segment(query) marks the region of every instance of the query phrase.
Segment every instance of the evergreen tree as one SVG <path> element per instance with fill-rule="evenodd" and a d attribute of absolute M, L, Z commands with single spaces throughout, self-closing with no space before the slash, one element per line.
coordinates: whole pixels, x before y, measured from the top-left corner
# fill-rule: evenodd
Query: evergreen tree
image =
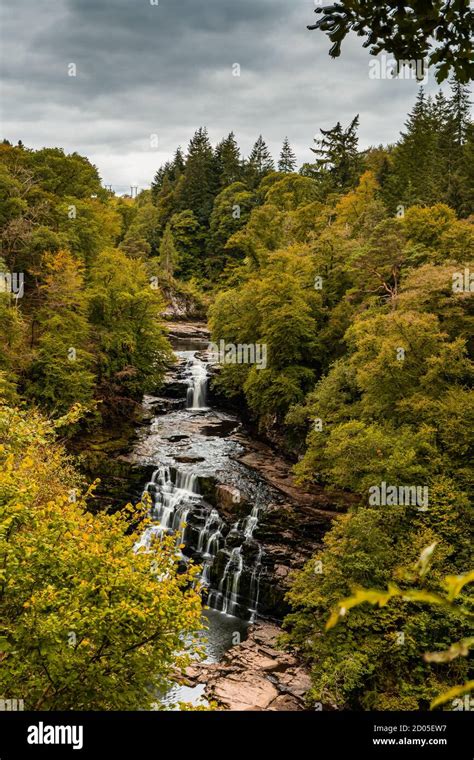
<path fill-rule="evenodd" d="M 236 182 L 240 179 L 242 172 L 242 164 L 239 147 L 232 131 L 228 136 L 217 145 L 215 152 L 215 157 L 216 169 L 218 176 L 220 189 L 224 188 Z"/>
<path fill-rule="evenodd" d="M 151 184 L 151 194 L 153 202 L 157 203 L 159 194 L 165 189 L 166 180 L 173 185 L 177 182 L 185 170 L 186 162 L 181 147 L 179 146 L 176 151 L 173 160 L 167 162 L 158 169 Z"/>
<path fill-rule="evenodd" d="M 199 223 L 206 225 L 212 210 L 214 197 L 217 191 L 217 185 L 213 150 L 209 140 L 207 129 L 199 128 L 190 142 L 185 170 L 179 196 L 180 210 L 192 210 Z"/>
<path fill-rule="evenodd" d="M 359 124 L 359 118 L 357 114 L 345 131 L 339 121 L 332 129 L 327 130 L 319 129 L 323 137 L 314 141 L 317 147 L 310 149 L 317 155 L 316 164 L 317 169 L 322 179 L 326 174 L 330 177 L 336 190 L 347 190 L 355 185 L 360 171 L 360 158 L 358 152 L 358 140 L 357 131 Z"/>
<path fill-rule="evenodd" d="M 405 124 L 406 131 L 401 134 L 401 138 L 394 152 L 392 171 L 392 177 L 387 181 L 384 197 L 392 211 L 400 205 L 406 207 L 416 203 L 425 204 L 432 204 L 442 199 L 442 191 L 440 187 L 439 164 L 439 150 L 437 129 L 443 126 L 436 114 L 436 110 L 431 101 L 426 99 L 423 88 L 420 88 L 414 107 Z"/>
<path fill-rule="evenodd" d="M 169 179 L 170 174 L 172 170 L 172 162 L 167 162 L 159 168 L 156 173 L 151 184 L 151 191 L 153 202 L 157 202 L 158 196 L 162 190 L 164 185 L 165 179 Z"/>
<path fill-rule="evenodd" d="M 184 172 L 186 163 L 184 155 L 181 146 L 178 146 L 177 150 L 176 150 L 172 164 L 172 172 L 171 179 L 174 181 L 178 179 L 180 175 Z"/>
<path fill-rule="evenodd" d="M 451 83 L 452 91 L 452 95 L 449 101 L 450 112 L 454 130 L 454 139 L 458 146 L 465 144 L 468 127 L 471 121 L 470 115 L 471 113 L 471 103 L 469 95 L 469 88 L 454 79 Z"/>
<path fill-rule="evenodd" d="M 246 169 L 246 174 L 250 183 L 254 188 L 258 185 L 265 175 L 275 170 L 274 162 L 268 147 L 263 139 L 261 134 L 254 145 L 247 162 Z"/>
<path fill-rule="evenodd" d="M 297 164 L 296 156 L 295 155 L 291 148 L 289 141 L 287 137 L 285 137 L 278 165 L 278 171 L 288 173 L 294 172 Z"/>

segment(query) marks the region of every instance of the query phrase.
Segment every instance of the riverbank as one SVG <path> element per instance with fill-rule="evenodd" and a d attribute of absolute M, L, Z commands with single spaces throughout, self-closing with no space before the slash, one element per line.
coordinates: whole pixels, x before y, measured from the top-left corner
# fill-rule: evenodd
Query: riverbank
<path fill-rule="evenodd" d="M 215 701 L 221 709 L 235 711 L 263 710 L 278 711 L 299 711 L 305 709 L 304 697 L 311 685 L 309 674 L 294 655 L 277 648 L 277 639 L 281 630 L 275 625 L 263 622 L 252 626 L 245 641 L 229 649 L 218 663 L 200 664 L 188 668 L 186 672 L 187 684 L 194 686 L 203 685 L 203 696 L 209 701 Z"/>

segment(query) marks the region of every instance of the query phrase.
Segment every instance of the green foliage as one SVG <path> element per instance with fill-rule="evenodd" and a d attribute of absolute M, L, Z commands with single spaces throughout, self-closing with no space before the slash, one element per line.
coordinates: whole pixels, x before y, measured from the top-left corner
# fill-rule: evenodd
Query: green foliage
<path fill-rule="evenodd" d="M 87 301 L 84 292 L 82 275 L 70 252 L 61 251 L 46 258 L 45 266 L 47 274 L 45 283 L 41 288 L 43 303 L 37 316 L 39 334 L 37 346 L 29 373 L 27 388 L 28 395 L 40 402 L 47 408 L 54 412 L 63 413 L 76 402 L 86 404 L 91 401 L 94 387 L 93 358 L 89 350 L 90 334 L 87 318 Z"/>
<path fill-rule="evenodd" d="M 90 278 L 89 291 L 89 319 L 94 332 L 96 348 L 96 372 L 101 396 L 111 403 L 133 399 L 139 401 L 143 392 L 156 390 L 160 383 L 166 365 L 171 359 L 170 349 L 157 318 L 163 305 L 159 292 L 151 287 L 145 267 L 142 263 L 128 259 L 123 252 L 116 250 L 103 251 L 98 258 Z"/>
<path fill-rule="evenodd" d="M 291 148 L 289 141 L 287 137 L 285 137 L 282 148 L 278 165 L 278 171 L 280 172 L 291 173 L 295 171 L 297 163 L 296 157 L 294 153 Z"/>
<path fill-rule="evenodd" d="M 403 5 L 394 0 L 381 4 L 362 4 L 354 0 L 340 0 L 334 4 L 316 8 L 315 13 L 323 14 L 314 25 L 307 27 L 311 30 L 316 29 L 326 32 L 332 43 L 329 53 L 333 58 L 340 55 L 342 42 L 352 30 L 359 36 L 366 37 L 363 47 L 369 48 L 371 55 L 378 55 L 382 50 L 392 54 L 400 66 L 409 61 L 414 62 L 427 59 L 427 64 L 437 66 L 436 77 L 438 82 L 444 81 L 452 70 L 460 82 L 469 82 L 474 74 L 471 51 L 471 41 L 474 30 L 474 15 L 468 3 L 463 0 L 448 2 L 444 0 L 430 0 Z"/>
<path fill-rule="evenodd" d="M 434 605 L 448 613 L 452 612 L 472 623 L 474 619 L 474 614 L 465 606 L 466 600 L 463 596 L 463 590 L 469 584 L 474 582 L 474 571 L 458 575 L 448 575 L 441 581 L 442 593 L 434 592 L 422 587 L 401 589 L 393 583 L 388 585 L 387 591 L 359 588 L 355 590 L 351 596 L 339 601 L 336 608 L 331 615 L 326 624 L 326 630 L 330 630 L 347 615 L 348 611 L 364 604 L 376 605 L 380 608 L 384 607 L 394 599 L 401 599 L 406 602 Z M 448 650 L 437 652 L 428 652 L 424 654 L 424 660 L 429 663 L 450 663 L 458 657 L 468 657 L 470 648 L 474 646 L 474 637 L 471 636 L 451 645 Z M 431 704 L 432 709 L 457 696 L 467 693 L 474 687 L 474 682 L 472 681 L 460 686 L 453 687 L 442 695 L 435 698 Z M 423 582 L 428 571 L 432 556 L 436 548 L 436 542 L 423 549 L 417 564 L 419 579 Z"/>
<path fill-rule="evenodd" d="M 329 180 L 332 189 L 345 190 L 354 185 L 358 175 L 360 166 L 360 160 L 357 149 L 358 143 L 357 131 L 359 124 L 358 114 L 344 131 L 343 127 L 339 121 L 334 128 L 328 130 L 320 129 L 323 138 L 314 140 L 316 147 L 311 149 L 317 156 L 315 165 L 316 175 L 320 181 Z"/>
<path fill-rule="evenodd" d="M 2 662 L 0 685 L 1 693 L 20 695 L 29 710 L 116 710 L 151 709 L 160 691 L 168 686 L 196 649 L 196 635 L 201 626 L 201 601 L 198 587 L 194 588 L 198 568 L 192 566 L 178 575 L 174 539 L 153 543 L 148 550 L 136 550 L 135 543 L 147 524 L 145 504 L 111 515 L 103 513 L 92 515 L 86 508 L 92 494 L 92 489 L 86 490 L 54 437 L 51 424 L 33 411 L 23 412 L 0 405 L 1 463 L 0 487 L 1 601 L 0 651 Z"/>

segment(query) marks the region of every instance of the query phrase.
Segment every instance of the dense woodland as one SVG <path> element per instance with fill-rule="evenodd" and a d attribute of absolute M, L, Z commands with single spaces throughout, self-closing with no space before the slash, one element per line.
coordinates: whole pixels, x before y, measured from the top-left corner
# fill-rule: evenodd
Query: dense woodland
<path fill-rule="evenodd" d="M 1 272 L 24 274 L 24 293 L 0 292 L 0 343 L 2 543 L 7 559 L 2 571 L 4 657 L 11 666 L 4 692 L 23 685 L 37 708 L 130 708 L 150 706 L 147 665 L 152 657 L 163 683 L 180 657 L 180 635 L 198 631 L 200 598 L 186 575 L 177 576 L 170 545 L 155 546 L 156 558 L 131 552 L 130 522 L 144 518 L 141 512 L 90 515 L 87 489 L 66 448 L 69 437 L 136 411 L 144 392 L 156 390 L 173 357 L 159 316 L 170 291 L 191 300 L 209 320 L 213 341 L 268 345 L 268 369 L 247 365 L 223 365 L 215 388 L 231 400 L 243 401 L 257 429 L 294 460 L 299 482 L 321 485 L 333 492 L 336 510 L 341 492 L 353 493 L 354 508 L 336 517 L 321 553 L 293 578 L 282 645 L 298 649 L 311 667 L 313 685 L 307 701 L 340 709 L 426 709 L 440 693 L 469 681 L 468 647 L 429 663 L 424 653 L 442 652 L 468 637 L 472 603 L 467 584 L 445 606 L 432 600 L 443 596 L 445 577 L 468 572 L 472 532 L 472 291 L 474 236 L 474 133 L 467 88 L 453 83 L 451 91 L 429 99 L 421 89 L 397 145 L 359 149 L 358 120 L 321 131 L 300 171 L 287 138 L 276 163 L 261 136 L 245 160 L 232 133 L 213 148 L 205 128 L 198 129 L 188 145 L 157 171 L 151 187 L 132 200 L 104 190 L 97 171 L 86 158 L 51 147 L 36 151 L 6 142 L 0 145 Z M 387 589 L 390 583 L 400 589 L 419 588 L 421 596 L 413 601 L 396 594 L 379 609 L 367 603 L 355 607 L 328 631 L 325 625 L 340 601 L 358 588 Z M 369 504 L 369 488 L 382 482 L 403 486 L 416 485 L 429 488 L 429 507 Z M 65 597 L 61 583 L 73 564 L 75 584 Z M 67 643 L 70 630 L 79 631 L 73 647 Z M 162 570 L 150 575 L 153 560 Z"/>

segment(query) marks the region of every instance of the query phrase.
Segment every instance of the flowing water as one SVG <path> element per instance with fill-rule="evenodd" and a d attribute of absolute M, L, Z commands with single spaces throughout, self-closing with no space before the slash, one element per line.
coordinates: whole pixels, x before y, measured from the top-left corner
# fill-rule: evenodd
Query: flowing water
<path fill-rule="evenodd" d="M 163 395 L 172 399 L 167 411 L 163 410 L 162 400 L 147 396 L 144 403 L 150 410 L 159 409 L 149 428 L 142 432 L 134 452 L 134 460 L 141 464 L 154 466 L 154 472 L 143 490 L 151 496 L 153 525 L 142 535 L 140 543 L 147 545 L 153 535 L 171 534 L 176 536 L 176 545 L 183 561 L 193 560 L 202 567 L 201 580 L 206 589 L 204 601 L 210 609 L 206 612 L 208 625 L 206 651 L 210 661 L 217 661 L 227 649 L 244 636 L 248 625 L 257 615 L 263 551 L 254 535 L 261 512 L 272 499 L 273 492 L 254 472 L 237 461 L 236 457 L 243 453 L 240 421 L 236 416 L 212 407 L 209 401 L 209 360 L 208 343 L 202 339 L 174 341 L 177 363 Z M 189 696 L 179 688 L 180 698 L 185 700 Z M 225 509 L 221 508 L 223 494 Z"/>

